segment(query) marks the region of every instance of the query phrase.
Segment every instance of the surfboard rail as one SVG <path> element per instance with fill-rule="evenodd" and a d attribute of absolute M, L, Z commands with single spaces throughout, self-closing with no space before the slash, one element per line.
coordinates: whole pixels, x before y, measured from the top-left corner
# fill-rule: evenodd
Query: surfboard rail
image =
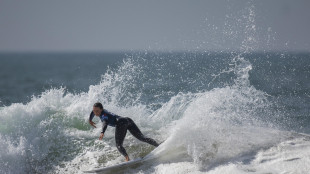
<path fill-rule="evenodd" d="M 100 168 L 86 171 L 82 171 L 85 173 L 99 173 L 112 170 L 116 169 L 125 168 L 129 167 L 140 162 L 142 162 L 144 158 L 136 158 L 136 159 L 126 162 L 122 162 L 122 163 L 110 166 Z"/>

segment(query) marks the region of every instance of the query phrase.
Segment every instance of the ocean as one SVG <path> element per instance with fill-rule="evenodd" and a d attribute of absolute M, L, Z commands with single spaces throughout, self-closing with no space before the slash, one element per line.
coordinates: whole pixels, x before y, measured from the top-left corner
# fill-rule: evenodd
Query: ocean
<path fill-rule="evenodd" d="M 162 143 L 154 152 L 153 147 L 136 139 L 128 132 L 124 144 L 132 160 L 150 153 L 151 160 L 129 169 L 116 171 L 113 173 L 154 173 L 158 174 L 169 173 L 175 174 L 188 173 L 226 174 L 239 173 L 286 173 L 303 174 L 310 172 L 310 53 L 273 52 L 156 52 L 147 51 L 143 52 L 97 53 L 0 53 L 0 173 L 82 173 L 86 170 L 117 164 L 125 160 L 115 147 L 114 132 L 115 128 L 109 126 L 102 141 L 98 140 L 101 127 L 93 128 L 87 122 L 94 102 L 102 102 L 106 109 L 119 115 L 132 118 L 145 135 L 153 138 Z M 99 119 L 95 118 L 97 125 L 101 124 Z"/>

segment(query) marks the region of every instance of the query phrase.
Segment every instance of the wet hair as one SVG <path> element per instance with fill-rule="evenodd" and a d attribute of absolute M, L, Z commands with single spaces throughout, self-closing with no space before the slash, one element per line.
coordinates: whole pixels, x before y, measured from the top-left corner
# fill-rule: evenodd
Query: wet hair
<path fill-rule="evenodd" d="M 92 106 L 95 107 L 100 107 L 98 108 L 103 109 L 103 105 L 99 102 L 96 103 Z"/>

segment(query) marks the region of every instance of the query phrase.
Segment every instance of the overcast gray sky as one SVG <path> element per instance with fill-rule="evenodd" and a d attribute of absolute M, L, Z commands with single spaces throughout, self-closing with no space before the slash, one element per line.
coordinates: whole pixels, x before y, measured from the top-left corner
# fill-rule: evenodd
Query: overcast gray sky
<path fill-rule="evenodd" d="M 238 50 L 248 46 L 253 50 L 265 50 L 310 51 L 310 0 L 259 0 L 250 2 L 243 0 L 164 0 L 149 1 L 145 0 L 102 1 L 94 0 L 55 0 L 51 1 L 37 0 L 0 0 L 0 51 L 104 51 L 139 50 L 201 50 L 205 51 L 214 50 Z"/>

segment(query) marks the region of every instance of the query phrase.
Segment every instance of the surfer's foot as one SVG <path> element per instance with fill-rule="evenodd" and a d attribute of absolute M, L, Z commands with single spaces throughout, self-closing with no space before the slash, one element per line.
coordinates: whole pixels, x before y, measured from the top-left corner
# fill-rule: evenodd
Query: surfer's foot
<path fill-rule="evenodd" d="M 129 157 L 130 156 L 125 156 L 126 160 L 125 158 L 126 162 L 130 160 Z"/>

